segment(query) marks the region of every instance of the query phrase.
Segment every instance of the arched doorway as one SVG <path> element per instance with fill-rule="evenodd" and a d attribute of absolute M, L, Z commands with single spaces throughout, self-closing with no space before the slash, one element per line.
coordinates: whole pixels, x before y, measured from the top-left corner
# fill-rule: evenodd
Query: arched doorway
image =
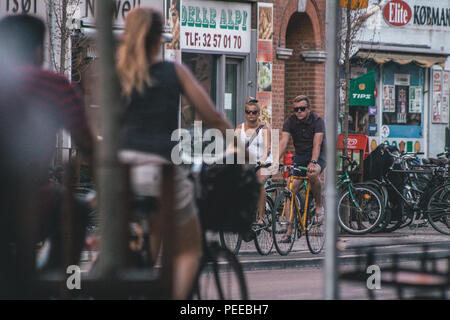
<path fill-rule="evenodd" d="M 286 30 L 286 47 L 294 50 L 293 51 L 292 57 L 286 61 L 285 68 L 285 117 L 287 117 L 292 113 L 291 106 L 292 101 L 297 95 L 302 94 L 307 95 L 311 100 L 313 111 L 323 116 L 325 99 L 324 95 L 325 85 L 324 43 L 317 17 L 313 10 L 313 15 L 307 12 L 301 13 L 297 12 L 293 13 L 288 22 Z"/>

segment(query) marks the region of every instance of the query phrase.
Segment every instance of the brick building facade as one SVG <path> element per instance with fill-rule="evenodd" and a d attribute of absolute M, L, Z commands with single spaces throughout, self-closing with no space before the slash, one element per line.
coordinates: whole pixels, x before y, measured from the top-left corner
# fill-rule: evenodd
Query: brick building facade
<path fill-rule="evenodd" d="M 276 129 L 281 129 L 285 118 L 289 116 L 292 112 L 291 104 L 294 97 L 300 94 L 304 94 L 311 98 L 312 110 L 322 116 L 324 115 L 325 97 L 325 61 L 324 57 L 325 45 L 325 0 L 307 0 L 304 10 L 299 7 L 299 0 L 274 0 L 274 44 L 273 89 L 272 126 Z M 276 53 L 278 48 L 292 49 L 292 55 L 288 58 Z"/>

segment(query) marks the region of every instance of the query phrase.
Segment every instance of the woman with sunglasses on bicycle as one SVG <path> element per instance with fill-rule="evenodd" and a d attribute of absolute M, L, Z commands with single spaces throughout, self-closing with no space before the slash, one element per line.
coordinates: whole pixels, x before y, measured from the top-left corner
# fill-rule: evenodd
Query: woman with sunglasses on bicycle
<path fill-rule="evenodd" d="M 180 64 L 160 60 L 161 39 L 163 28 L 162 16 L 158 11 L 147 8 L 136 8 L 127 15 L 123 38 L 118 51 L 117 68 L 120 81 L 124 110 L 123 130 L 121 134 L 122 148 L 119 154 L 121 161 L 131 166 L 131 182 L 134 193 L 140 196 L 159 197 L 159 188 L 162 180 L 161 165 L 172 163 L 171 154 L 177 142 L 171 140 L 172 133 L 178 128 L 178 118 L 180 93 L 185 96 L 208 127 L 219 129 L 225 137 L 225 131 L 231 127 L 222 114 L 218 112 L 207 94 L 188 69 Z M 200 223 L 195 202 L 193 183 L 188 178 L 188 172 L 180 166 L 174 166 L 174 199 L 175 219 L 173 228 L 164 232 L 172 232 L 176 238 L 173 256 L 174 266 L 174 299 L 186 299 L 197 271 L 202 245 Z M 152 257 L 157 257 L 162 238 L 161 216 L 156 212 L 150 216 L 150 239 Z"/>
<path fill-rule="evenodd" d="M 271 128 L 259 120 L 260 112 L 260 107 L 257 99 L 250 97 L 246 100 L 245 109 L 245 117 L 246 121 L 238 126 L 235 131 L 235 135 L 239 137 L 244 144 L 248 144 L 249 158 L 249 164 L 260 164 L 260 166 L 272 163 L 271 150 Z M 258 203 L 258 221 L 255 223 L 260 226 L 264 226 L 263 218 L 264 216 L 266 196 L 264 185 L 270 175 L 264 175 L 260 169 L 257 172 L 258 179 L 261 184 L 261 194 Z"/>

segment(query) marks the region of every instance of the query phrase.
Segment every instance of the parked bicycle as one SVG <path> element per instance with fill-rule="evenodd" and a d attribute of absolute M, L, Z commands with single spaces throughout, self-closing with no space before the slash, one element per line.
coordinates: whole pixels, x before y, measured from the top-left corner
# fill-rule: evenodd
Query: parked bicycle
<path fill-rule="evenodd" d="M 340 192 L 337 199 L 338 217 L 338 222 L 342 229 L 351 234 L 366 234 L 379 227 L 384 217 L 384 200 L 378 191 L 372 185 L 361 183 L 353 183 L 350 178 L 348 171 L 348 167 L 353 167 L 358 164 L 347 156 L 340 156 L 343 160 L 343 174 L 337 178 L 337 187 Z"/>
<path fill-rule="evenodd" d="M 395 195 L 399 202 L 401 215 L 399 219 L 395 224 L 393 229 L 407 226 L 418 227 L 430 223 L 434 229 L 441 233 L 450 235 L 450 185 L 448 182 L 448 164 L 433 166 L 417 166 L 413 169 L 409 168 L 394 169 L 395 160 L 378 182 L 380 190 L 384 192 L 384 196 L 390 199 Z M 423 188 L 419 188 L 420 183 L 413 183 L 415 175 L 427 175 L 430 177 Z M 393 182 L 391 177 L 395 174 L 402 177 L 402 187 L 400 188 Z M 396 155 L 386 148 L 385 151 L 389 156 L 401 163 L 402 159 L 402 155 Z M 389 190 L 386 194 L 385 190 Z"/>

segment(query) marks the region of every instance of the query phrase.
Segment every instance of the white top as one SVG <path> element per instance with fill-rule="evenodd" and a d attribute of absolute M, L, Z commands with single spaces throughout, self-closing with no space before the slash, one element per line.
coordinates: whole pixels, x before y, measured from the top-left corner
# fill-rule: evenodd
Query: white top
<path fill-rule="evenodd" d="M 260 129 L 257 135 L 248 147 L 250 159 L 250 163 L 255 163 L 258 161 L 260 161 L 264 154 L 264 142 L 263 129 Z M 245 132 L 245 123 L 242 123 L 241 128 L 240 137 L 241 141 L 245 144 L 249 141 L 251 137 L 247 137 L 246 133 Z M 269 156 L 266 160 L 266 162 L 270 162 L 270 154 Z"/>

